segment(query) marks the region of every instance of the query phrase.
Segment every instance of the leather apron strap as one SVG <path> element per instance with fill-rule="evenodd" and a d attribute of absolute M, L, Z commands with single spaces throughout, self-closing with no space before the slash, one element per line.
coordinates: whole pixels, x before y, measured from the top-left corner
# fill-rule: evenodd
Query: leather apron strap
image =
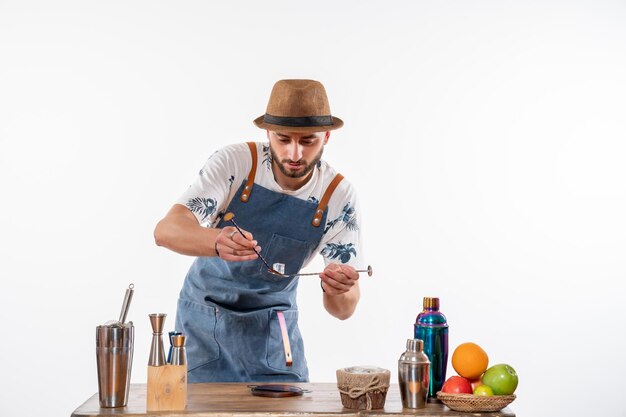
<path fill-rule="evenodd" d="M 288 332 L 286 322 L 282 311 L 277 311 L 277 315 L 279 322 L 283 342 L 283 346 L 285 354 L 286 366 L 292 366 L 293 362 L 292 352 L 291 350 Z"/>
<path fill-rule="evenodd" d="M 240 199 L 245 204 L 249 199 L 253 186 L 256 173 L 257 165 L 257 151 L 255 142 L 247 142 L 248 147 L 249 147 L 252 159 L 252 166 L 248 176 L 247 182 L 246 183 L 241 194 Z"/>
<path fill-rule="evenodd" d="M 318 205 L 313 218 L 312 223 L 313 227 L 319 227 L 321 224 L 321 220 L 328 203 L 334 191 L 338 185 L 343 179 L 343 175 L 337 173 L 327 188 L 323 196 Z"/>

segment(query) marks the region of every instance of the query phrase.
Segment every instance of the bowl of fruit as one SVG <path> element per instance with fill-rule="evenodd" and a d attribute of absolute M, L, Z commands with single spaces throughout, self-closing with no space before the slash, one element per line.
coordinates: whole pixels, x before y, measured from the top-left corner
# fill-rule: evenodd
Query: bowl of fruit
<path fill-rule="evenodd" d="M 489 367 L 489 360 L 485 351 L 477 344 L 469 342 L 459 345 L 455 350 L 452 357 L 452 365 L 458 375 L 452 376 L 445 381 L 441 390 L 437 394 L 437 398 L 451 410 L 465 412 L 491 412 L 501 410 L 517 398 L 514 393 L 518 384 L 518 376 L 514 369 L 508 364 L 499 364 Z"/>

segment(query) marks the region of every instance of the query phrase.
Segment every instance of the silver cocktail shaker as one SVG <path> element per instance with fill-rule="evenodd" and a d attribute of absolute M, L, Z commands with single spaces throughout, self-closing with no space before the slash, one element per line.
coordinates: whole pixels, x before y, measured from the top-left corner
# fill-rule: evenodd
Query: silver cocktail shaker
<path fill-rule="evenodd" d="M 134 341 L 134 327 L 132 321 L 126 322 L 127 316 L 134 291 L 134 284 L 131 283 L 126 291 L 124 300 L 118 321 L 112 320 L 96 328 L 96 353 L 100 407 L 123 407 L 127 405 L 131 376 Z"/>
<path fill-rule="evenodd" d="M 121 324 L 96 326 L 96 352 L 99 395 L 100 407 L 123 407 L 127 405 L 131 375 L 134 341 L 134 327 L 132 322 Z"/>
<path fill-rule="evenodd" d="M 398 363 L 398 372 L 399 384 L 402 402 L 404 408 L 424 408 L 426 404 L 429 388 L 430 366 L 430 362 L 427 356 L 423 351 L 423 341 L 419 339 L 408 339 L 406 350 L 400 357 Z"/>

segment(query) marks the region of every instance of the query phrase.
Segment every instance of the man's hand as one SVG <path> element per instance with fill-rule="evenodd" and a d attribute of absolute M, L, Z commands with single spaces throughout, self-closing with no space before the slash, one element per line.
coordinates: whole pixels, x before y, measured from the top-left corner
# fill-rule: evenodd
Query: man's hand
<path fill-rule="evenodd" d="M 219 257 L 227 261 L 243 261 L 254 260 L 259 256 L 253 250 L 261 251 L 261 247 L 257 245 L 257 241 L 253 239 L 252 233 L 242 230 L 245 236 L 245 238 L 235 227 L 230 226 L 222 228 L 216 238 L 215 246 L 219 254 Z"/>
<path fill-rule="evenodd" d="M 360 292 L 358 282 L 359 276 L 354 267 L 332 263 L 328 265 L 320 275 L 321 283 L 324 292 L 323 301 L 325 309 L 332 315 L 342 320 L 349 318 L 354 312 L 360 297 Z"/>
<path fill-rule="evenodd" d="M 175 204 L 161 221 L 157 225 L 154 232 L 155 241 L 158 246 L 163 246 L 182 254 L 194 256 L 218 256 L 216 249 L 222 259 L 229 261 L 244 261 L 257 259 L 257 255 L 253 249 L 261 250 L 251 233 L 243 231 L 245 237 L 234 227 L 230 226 L 220 229 L 202 227 L 194 215 L 185 205 Z"/>
<path fill-rule="evenodd" d="M 320 275 L 320 279 L 322 280 L 322 286 L 325 292 L 329 295 L 340 295 L 349 292 L 356 284 L 359 278 L 359 275 L 353 267 L 351 266 L 332 263 L 328 265 Z"/>

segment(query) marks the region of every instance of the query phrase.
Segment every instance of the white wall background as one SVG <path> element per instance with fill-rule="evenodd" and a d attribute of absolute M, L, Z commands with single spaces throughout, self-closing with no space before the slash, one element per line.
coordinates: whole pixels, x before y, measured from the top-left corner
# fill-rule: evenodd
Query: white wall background
<path fill-rule="evenodd" d="M 494 363 L 510 363 L 521 379 L 513 409 L 519 416 L 626 416 L 622 382 L 626 367 L 624 352 L 626 249 L 626 3 L 622 1 L 324 1 L 310 2 L 16 1 L 0 0 L 0 278 L 1 343 L 0 416 L 67 415 L 97 391 L 94 327 L 118 315 L 125 288 L 133 281 L 136 291 L 129 316 L 137 330 L 132 382 L 144 383 L 150 339 L 148 312 L 168 313 L 167 329 L 173 328 L 176 297 L 191 259 L 154 246 L 151 231 L 216 147 L 265 137 L 250 121 L 264 112 L 272 84 L 280 78 L 314 78 L 326 84 L 333 113 L 346 120 L 345 128 L 334 133 L 324 155 L 360 189 L 367 256 L 377 275 L 362 278 L 362 300 L 354 317 L 342 323 L 324 313 L 317 279 L 302 280 L 298 298 L 312 381 L 333 381 L 336 368 L 359 364 L 379 365 L 393 372 L 424 296 L 439 296 L 450 324 L 451 348 L 466 340 L 481 344 Z"/>

